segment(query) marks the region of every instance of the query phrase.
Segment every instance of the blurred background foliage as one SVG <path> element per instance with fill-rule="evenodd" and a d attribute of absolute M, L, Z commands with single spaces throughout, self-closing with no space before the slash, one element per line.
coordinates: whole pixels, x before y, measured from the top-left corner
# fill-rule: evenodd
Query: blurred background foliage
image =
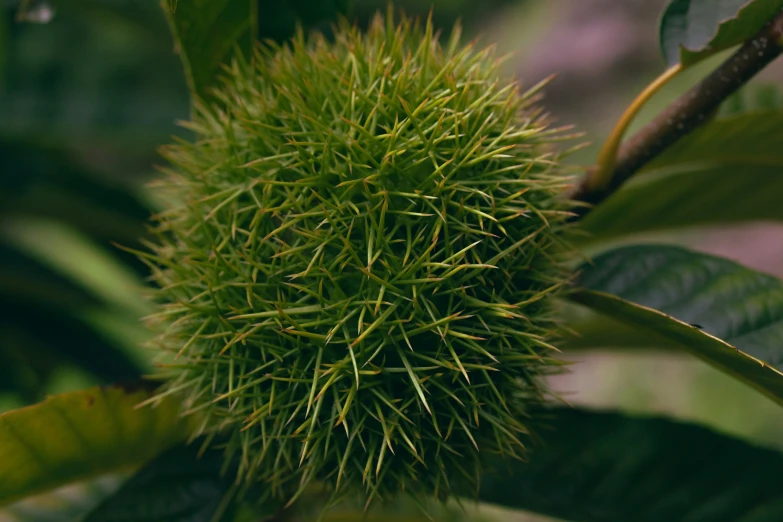
<path fill-rule="evenodd" d="M 182 132 L 175 122 L 188 116 L 188 90 L 164 14 L 157 0 L 53 0 L 49 3 L 0 0 L 0 411 L 42 399 L 45 394 L 137 377 L 148 369 L 141 346 L 146 336 L 139 320 L 148 310 L 141 292 L 146 267 L 114 245 L 139 247 L 145 233 L 145 220 L 155 209 L 154 200 L 143 186 L 155 176 L 156 148 Z M 506 62 L 507 72 L 529 85 L 557 72 L 547 91 L 546 106 L 558 123 L 573 123 L 598 145 L 634 95 L 665 67 L 656 45 L 656 19 L 665 0 L 434 0 L 400 0 L 395 4 L 410 14 L 426 16 L 432 6 L 435 24 L 447 30 L 461 18 L 468 39 L 476 37 L 514 55 Z M 553 384 L 573 403 L 617 408 L 628 411 L 652 410 L 695 421 L 779 447 L 783 412 L 737 382 L 697 361 L 664 353 L 604 352 L 570 356 L 583 362 Z M 783 242 L 769 240 L 782 231 L 774 225 L 757 223 L 740 227 L 698 230 L 666 238 L 779 275 L 783 274 Z M 304 24 L 327 31 L 330 12 L 345 8 L 344 0 L 290 0 L 258 12 L 261 35 L 281 41 L 294 29 L 296 12 L 305 13 Z M 638 126 L 713 66 L 718 57 L 689 71 L 658 95 L 641 117 Z M 386 0 L 354 0 L 351 16 L 363 25 Z M 778 91 L 766 89 L 753 103 L 779 104 Z M 595 157 L 595 144 L 570 159 L 586 165 Z M 782 77 L 780 64 L 763 73 L 757 84 Z M 725 110 L 744 102 L 738 97 Z"/>

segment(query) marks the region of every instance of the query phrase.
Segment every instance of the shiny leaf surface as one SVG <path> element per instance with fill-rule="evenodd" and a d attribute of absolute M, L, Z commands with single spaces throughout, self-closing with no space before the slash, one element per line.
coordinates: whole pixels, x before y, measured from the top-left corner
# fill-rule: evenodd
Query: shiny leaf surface
<path fill-rule="evenodd" d="M 783 519 L 783 488 L 777 478 L 783 457 L 778 451 L 761 448 L 702 427 L 660 418 L 634 417 L 615 413 L 563 409 L 551 412 L 550 429 L 540 432 L 540 442 L 531 448 L 530 462 L 505 462 L 498 465 L 497 472 L 483 477 L 480 499 L 508 507 L 524 509 L 558 518 L 586 522 L 649 522 L 672 521 L 707 522 L 770 522 Z"/>
<path fill-rule="evenodd" d="M 783 283 L 777 278 L 748 269 L 728 260 L 676 247 L 661 245 L 637 245 L 615 249 L 600 255 L 582 267 L 578 284 L 582 288 L 571 296 L 572 300 L 625 324 L 650 334 L 663 337 L 685 350 L 742 380 L 778 402 L 783 402 Z M 603 338 L 611 339 L 615 330 L 603 328 Z M 599 330 L 592 328 L 593 335 Z"/>
<path fill-rule="evenodd" d="M 202 457 L 198 458 L 198 446 L 176 446 L 158 457 L 134 475 L 113 495 L 107 498 L 85 518 L 83 522 L 209 522 L 213 520 L 225 520 L 226 511 L 233 477 L 229 475 L 221 475 L 222 452 L 209 451 Z"/>

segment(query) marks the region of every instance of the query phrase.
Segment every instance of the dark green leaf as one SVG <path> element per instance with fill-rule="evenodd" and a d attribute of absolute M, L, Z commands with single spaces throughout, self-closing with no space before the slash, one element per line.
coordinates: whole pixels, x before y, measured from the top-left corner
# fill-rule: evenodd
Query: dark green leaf
<path fill-rule="evenodd" d="M 323 30 L 328 29 L 328 24 L 334 21 L 339 14 L 343 14 L 348 11 L 350 0 L 290 0 L 283 2 L 271 2 L 263 5 L 258 17 L 259 27 L 259 38 L 263 40 L 271 39 L 281 43 L 291 37 L 299 24 L 306 30 L 314 29 Z"/>
<path fill-rule="evenodd" d="M 8 49 L 8 30 L 7 26 L 8 22 L 6 18 L 0 14 L 0 92 L 2 92 L 6 79 L 6 72 Z"/>
<path fill-rule="evenodd" d="M 573 331 L 560 340 L 559 348 L 569 351 L 577 350 L 614 349 L 651 350 L 657 351 L 672 350 L 682 350 L 681 346 L 675 341 L 663 335 L 650 331 L 641 331 L 637 328 L 617 318 L 598 313 L 582 306 L 568 302 L 561 304 L 560 313 Z"/>
<path fill-rule="evenodd" d="M 659 27 L 661 48 L 668 65 L 674 65 L 678 63 L 689 66 L 716 53 L 744 42 L 749 39 L 756 33 L 778 12 L 783 8 L 783 0 L 671 0 L 664 13 Z"/>
<path fill-rule="evenodd" d="M 783 284 L 778 278 L 752 270 L 726 259 L 667 245 L 638 245 L 618 248 L 599 255 L 580 269 L 579 285 L 587 289 L 609 293 L 641 305 L 659 310 L 689 324 L 698 324 L 703 330 L 776 367 L 783 365 Z"/>
<path fill-rule="evenodd" d="M 112 182 L 88 168 L 74 158 L 74 154 L 25 140 L 7 138 L 0 141 L 0 220 L 4 221 L 13 216 L 34 216 L 52 219 L 72 225 L 86 235 L 107 244 L 111 242 L 121 242 L 130 246 L 136 245 L 139 238 L 145 234 L 145 224 L 151 212 L 150 208 L 133 189 L 116 181 Z"/>
<path fill-rule="evenodd" d="M 645 307 L 622 299 L 614 295 L 590 290 L 575 291 L 571 296 L 573 301 L 588 307 L 595 311 L 637 328 L 641 335 L 651 334 L 663 336 L 672 342 L 674 347 L 687 351 L 754 388 L 779 404 L 783 405 L 783 374 L 775 368 L 739 350 L 718 338 L 705 333 L 692 323 L 683 322 L 652 308 Z M 614 332 L 604 332 L 606 337 L 611 339 Z"/>
<path fill-rule="evenodd" d="M 627 324 L 669 339 L 682 349 L 686 350 L 754 387 L 778 402 L 783 403 L 783 305 L 783 283 L 774 277 L 756 272 L 724 259 L 676 247 L 660 245 L 640 245 L 619 248 L 602 254 L 583 266 L 579 284 L 583 289 L 572 294 L 572 300 Z M 611 339 L 612 330 L 604 330 L 604 337 Z"/>
<path fill-rule="evenodd" d="M 40 305 L 55 306 L 63 308 L 82 309 L 86 307 L 99 305 L 102 301 L 91 292 L 74 281 L 50 269 L 43 263 L 38 261 L 33 257 L 9 245 L 0 242 L 0 302 L 7 300 L 13 302 L 36 303 Z"/>
<path fill-rule="evenodd" d="M 720 108 L 719 117 L 724 118 L 728 116 L 736 116 L 751 112 L 758 112 L 773 111 L 783 109 L 783 93 L 779 85 L 762 83 L 758 84 L 752 83 L 741 89 L 724 101 Z"/>
<path fill-rule="evenodd" d="M 17 392 L 27 403 L 42 399 L 51 373 L 62 365 L 76 366 L 94 375 L 94 383 L 105 383 L 137 377 L 146 370 L 146 354 L 140 353 L 138 340 L 147 337 L 139 318 L 150 311 L 139 292 L 143 282 L 130 267 L 146 273 L 147 267 L 137 261 L 126 264 L 109 242 L 136 245 L 151 210 L 129 188 L 96 174 L 69 154 L 55 148 L 15 139 L 0 141 L 0 364 L 12 370 L 0 370 L 0 388 Z M 123 333 L 118 335 L 116 325 L 122 325 Z"/>
<path fill-rule="evenodd" d="M 193 430 L 194 418 L 184 419 L 179 415 L 180 404 L 176 399 L 164 400 L 156 407 L 135 407 L 150 396 L 148 391 L 110 387 L 93 389 L 54 396 L 39 404 L 0 415 L 0 506 L 30 495 L 50 490 L 65 484 L 142 465 L 163 451 L 186 439 Z"/>
<path fill-rule="evenodd" d="M 178 44 L 178 50 L 193 94 L 200 99 L 209 99 L 209 89 L 214 87 L 219 76 L 221 67 L 229 61 L 234 52 L 238 51 L 246 58 L 250 57 L 255 40 L 269 40 L 283 42 L 292 36 L 298 24 L 306 30 L 314 29 L 327 30 L 328 24 L 334 21 L 339 13 L 347 12 L 350 0 L 295 0 L 260 3 L 256 0 L 164 0 L 164 7 L 168 13 L 171 27 Z"/>
<path fill-rule="evenodd" d="M 131 330 L 143 331 L 137 314 L 109 307 L 100 293 L 57 270 L 52 270 L 43 259 L 39 262 L 36 258 L 0 242 L 0 389 L 16 392 L 29 403 L 40 399 L 52 371 L 63 364 L 74 365 L 92 374 L 98 382 L 110 382 L 140 377 L 146 369 L 145 357 L 140 354 L 132 336 L 126 334 L 119 340 L 111 336 L 109 331 L 92 321 L 102 315 L 114 316 Z M 54 241 L 47 246 L 60 245 L 60 253 L 85 266 L 94 266 L 93 260 L 78 256 L 59 241 Z M 46 236 L 28 238 L 37 241 L 47 241 Z M 135 297 L 135 293 L 126 292 L 129 298 Z"/>
<path fill-rule="evenodd" d="M 530 462 L 506 462 L 498 464 L 498 472 L 482 478 L 481 500 L 570 520 L 586 522 L 648 522 L 677 521 L 700 522 L 771 522 L 783 519 L 783 489 L 778 479 L 783 457 L 779 452 L 754 446 L 743 441 L 713 432 L 705 428 L 659 418 L 639 418 L 617 414 L 563 409 L 551 412 L 551 431 L 541 432 L 541 441 L 531 449 Z"/>
<path fill-rule="evenodd" d="M 130 313 L 132 317 L 137 318 L 150 312 L 149 303 L 141 296 L 139 291 L 143 286 L 142 280 L 108 253 L 77 232 L 54 221 L 33 219 L 20 219 L 7 221 L 0 230 L 0 239 L 58 272 L 89 291 L 103 302 Z"/>
<path fill-rule="evenodd" d="M 37 400 L 45 387 L 50 373 L 62 364 L 74 365 L 92 374 L 99 383 L 138 378 L 147 368 L 147 357 L 138 347 L 147 336 L 139 318 L 148 312 L 148 307 L 137 291 L 142 282 L 131 272 L 88 240 L 67 227 L 49 221 L 13 219 L 0 223 L 0 359 L 14 369 L 0 385 L 15 390 L 28 400 Z M 116 325 L 122 325 L 119 335 Z"/>
<path fill-rule="evenodd" d="M 0 131 L 5 136 L 35 136 L 38 141 L 67 144 L 100 151 L 99 156 L 122 160 L 123 173 L 137 165 L 144 167 L 152 159 L 155 147 L 177 130 L 175 120 L 187 116 L 187 88 L 176 58 L 172 53 L 172 40 L 158 0 L 64 0 L 56 2 L 56 14 L 49 24 L 14 23 L 15 9 L 0 9 L 1 24 L 6 23 L 8 48 L 5 76 L 0 95 Z"/>
<path fill-rule="evenodd" d="M 139 377 L 144 371 L 145 365 L 106 334 L 86 321 L 83 317 L 75 316 L 55 307 L 0 300 L 0 362 L 5 357 L 13 369 L 13 377 L 2 384 L 17 383 L 19 391 L 40 390 L 51 370 L 63 364 L 74 365 L 93 375 L 100 382 L 106 383 Z"/>
<path fill-rule="evenodd" d="M 220 475 L 223 464 L 222 453 L 208 450 L 200 459 L 197 454 L 198 446 L 176 446 L 160 456 L 129 479 L 116 494 L 107 498 L 85 518 L 83 522 L 209 522 L 213 520 L 227 520 L 223 516 L 229 500 L 233 477 Z"/>
<path fill-rule="evenodd" d="M 208 98 L 209 89 L 214 86 L 221 68 L 230 58 L 234 52 L 239 51 L 247 58 L 252 52 L 253 44 L 257 37 L 256 14 L 258 9 L 257 0 L 163 0 L 170 24 L 185 71 L 192 94 L 199 98 Z"/>
<path fill-rule="evenodd" d="M 783 221 L 783 209 L 779 197 L 783 190 L 783 149 L 780 145 L 783 134 L 783 109 L 734 115 L 711 122 L 676 144 L 645 168 L 627 184 L 585 217 L 581 224 L 591 235 L 591 240 L 600 240 L 628 234 L 686 226 L 761 220 Z"/>

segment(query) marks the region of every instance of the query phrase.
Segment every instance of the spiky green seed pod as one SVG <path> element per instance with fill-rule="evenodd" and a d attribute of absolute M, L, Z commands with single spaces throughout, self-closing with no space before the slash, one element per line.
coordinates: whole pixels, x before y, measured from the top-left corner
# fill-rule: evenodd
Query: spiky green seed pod
<path fill-rule="evenodd" d="M 276 497 L 291 498 L 314 480 L 338 493 L 360 491 L 370 498 L 405 491 L 442 498 L 477 483 L 484 455 L 521 456 L 526 438 L 526 413 L 546 398 L 538 379 L 558 366 L 549 343 L 556 328 L 550 306 L 567 279 L 560 264 L 566 204 L 561 196 L 569 180 L 546 146 L 559 137 L 558 131 L 546 129 L 535 106 L 535 93 L 501 81 L 493 52 L 459 47 L 459 31 L 442 47 L 429 25 L 378 19 L 366 34 L 343 24 L 331 44 L 319 36 L 296 38 L 289 47 L 262 49 L 251 65 L 237 64 L 229 71 L 213 105 L 199 108 L 189 126 L 198 137 L 165 150 L 172 165 L 165 183 L 179 202 L 159 216 L 160 243 L 154 257 L 165 328 L 158 345 L 179 357 L 168 369 L 167 391 L 188 393 L 187 409 L 207 414 L 202 432 L 227 435 L 229 453 L 239 458 L 240 481 L 263 484 Z"/>

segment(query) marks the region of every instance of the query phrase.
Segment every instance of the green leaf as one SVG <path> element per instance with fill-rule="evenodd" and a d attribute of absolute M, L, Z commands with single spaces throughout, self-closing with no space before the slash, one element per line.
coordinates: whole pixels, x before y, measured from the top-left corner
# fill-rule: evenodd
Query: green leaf
<path fill-rule="evenodd" d="M 149 391 L 106 387 L 53 396 L 42 403 L 0 415 L 0 507 L 24 497 L 56 488 L 65 484 L 136 467 L 144 464 L 164 450 L 186 439 L 193 429 L 193 420 L 180 418 L 178 402 L 174 399 L 164 400 L 156 407 L 135 407 L 150 396 Z"/>
<path fill-rule="evenodd" d="M 129 187 L 110 179 L 107 172 L 96 172 L 75 158 L 75 153 L 27 140 L 3 138 L 0 142 L 0 219 L 4 221 L 11 217 L 32 216 L 57 220 L 71 225 L 90 237 L 104 243 L 121 242 L 130 246 L 137 245 L 139 238 L 145 235 L 145 224 L 153 210 Z"/>
<path fill-rule="evenodd" d="M 139 322 L 138 315 L 110 308 L 100 298 L 99 294 L 56 271 L 51 270 L 44 259 L 39 260 L 2 243 L 3 236 L 0 232 L 0 390 L 15 391 L 28 402 L 39 400 L 51 372 L 63 364 L 75 365 L 89 372 L 97 378 L 97 383 L 139 378 L 147 366 L 147 355 L 141 353 L 140 344 L 132 345 L 134 338 L 138 341 L 140 335 L 132 336 L 131 332 L 145 333 Z M 115 324 L 123 326 L 123 335 L 114 338 Z M 61 243 L 60 256 L 74 253 Z M 38 237 L 33 239 L 40 241 L 46 238 Z"/>
<path fill-rule="evenodd" d="M 638 245 L 619 248 L 602 254 L 582 267 L 578 285 L 583 288 L 569 296 L 574 301 L 645 332 L 666 338 L 676 346 L 689 352 L 741 380 L 783 405 L 783 283 L 771 276 L 753 271 L 728 260 L 675 247 L 660 245 Z M 604 336 L 611 337 L 613 331 L 607 330 Z"/>
<path fill-rule="evenodd" d="M 664 12 L 659 29 L 660 45 L 665 59 L 670 66 L 680 63 L 685 66 L 689 66 L 719 52 L 749 40 L 754 35 L 778 12 L 783 8 L 783 0 L 671 0 Z"/>
<path fill-rule="evenodd" d="M 280 503 L 263 499 L 262 491 L 252 491 L 241 498 L 234 496 L 233 479 L 237 470 L 221 471 L 226 468 L 222 451 L 208 451 L 202 456 L 198 456 L 199 444 L 174 447 L 160 456 L 128 480 L 114 495 L 107 498 L 85 518 L 82 522 L 209 522 L 215 520 L 257 522 L 261 520 L 278 520 L 272 517 L 281 509 Z M 310 493 L 285 511 L 285 520 L 296 521 L 321 520 L 325 522 L 391 522 L 395 521 L 422 522 L 433 519 L 425 516 L 418 505 L 408 498 L 398 498 L 367 510 L 363 503 L 355 503 L 352 498 L 323 514 L 324 502 L 327 497 L 315 487 Z M 486 519 L 468 516 L 453 506 L 438 505 L 429 506 L 434 519 L 455 522 L 466 520 L 477 522 Z"/>
<path fill-rule="evenodd" d="M 6 80 L 6 75 L 8 48 L 8 28 L 7 26 L 8 22 L 4 16 L 0 15 L 0 91 L 3 88 Z"/>
<path fill-rule="evenodd" d="M 100 382 L 111 382 L 139 378 L 147 364 L 137 347 L 128 347 L 91 321 L 88 315 L 71 314 L 59 308 L 28 303 L 22 301 L 10 302 L 3 299 L 0 303 L 0 364 L 7 363 L 12 375 L 9 380 L 4 380 L 3 385 L 12 384 L 17 391 L 28 391 L 27 399 L 40 398 L 35 394 L 43 388 L 50 372 L 63 364 L 74 365 L 90 373 Z M 125 320 L 139 321 L 125 315 Z"/>
<path fill-rule="evenodd" d="M 315 29 L 328 30 L 328 26 L 339 14 L 348 12 L 350 0 L 296 0 L 280 2 L 267 2 L 259 4 L 257 0 L 164 0 L 164 8 L 169 16 L 170 24 L 193 96 L 202 99 L 208 99 L 210 90 L 217 82 L 222 66 L 229 62 L 234 53 L 238 51 L 246 58 L 250 57 L 256 40 L 272 40 L 282 43 L 293 35 L 298 24 L 306 30 Z"/>
<path fill-rule="evenodd" d="M 75 283 L 79 284 L 106 303 L 141 317 L 151 312 L 150 305 L 140 294 L 143 284 L 139 278 L 119 262 L 84 236 L 69 227 L 54 221 L 27 218 L 9 220 L 0 226 L 0 240 L 4 240 L 26 254 L 47 265 L 58 273 L 62 274 Z"/>
<path fill-rule="evenodd" d="M 149 337 L 138 318 L 150 312 L 137 290 L 143 287 L 140 275 L 148 273 L 148 268 L 135 259 L 125 262 L 128 257 L 118 249 L 110 249 L 110 240 L 134 247 L 144 232 L 144 223 L 151 211 L 128 187 L 88 168 L 71 153 L 25 140 L 3 139 L 0 143 L 0 364 L 13 370 L 0 369 L 0 389 L 12 389 L 30 403 L 42 399 L 50 373 L 62 365 L 75 365 L 94 374 L 93 384 L 137 378 L 147 370 L 147 354 L 141 352 L 139 340 Z"/>
<path fill-rule="evenodd" d="M 751 112 L 773 111 L 783 109 L 783 92 L 779 86 L 774 84 L 758 83 L 751 83 L 738 91 L 724 101 L 720 108 L 719 117 L 724 118 L 728 116 L 736 116 Z"/>
<path fill-rule="evenodd" d="M 84 516 L 97 506 L 102 500 L 115 492 L 120 486 L 125 476 L 110 475 L 79 483 L 70 484 L 39 495 L 31 496 L 0 509 L 0 519 L 4 522 L 67 522 L 82 521 Z"/>
<path fill-rule="evenodd" d="M 622 188 L 586 216 L 581 225 L 590 235 L 589 241 L 604 240 L 619 236 L 678 227 L 763 220 L 783 221 L 783 207 L 778 198 L 783 191 L 783 149 L 780 144 L 783 133 L 783 109 L 734 115 L 711 122 L 673 146 L 646 167 Z"/>
<path fill-rule="evenodd" d="M 172 39 L 158 0 L 59 0 L 48 2 L 56 6 L 56 14 L 49 24 L 15 23 L 15 8 L 0 9 L 0 24 L 7 27 L 7 49 L 5 73 L 0 94 L 0 132 L 5 136 L 30 136 L 41 142 L 79 146 L 90 152 L 98 150 L 104 165 L 107 157 L 115 170 L 126 175 L 154 160 L 155 147 L 178 131 L 175 120 L 188 116 L 188 91 L 177 59 L 172 52 Z"/>
<path fill-rule="evenodd" d="M 148 369 L 148 357 L 139 346 L 148 336 L 139 319 L 149 311 L 139 294 L 140 282 L 136 275 L 88 240 L 69 228 L 52 222 L 33 219 L 11 219 L 0 222 L 0 360 L 15 369 L 8 377 L 0 370 L 0 388 L 11 387 L 31 402 L 40 398 L 50 372 L 64 363 L 70 363 L 88 371 L 97 378 L 96 384 L 138 378 Z"/>
<path fill-rule="evenodd" d="M 208 451 L 199 459 L 197 446 L 175 446 L 158 457 L 129 479 L 114 495 L 107 498 L 85 518 L 84 522 L 208 522 L 214 520 L 227 520 L 225 511 L 231 498 L 233 474 L 220 475 L 223 464 L 222 452 Z"/>
<path fill-rule="evenodd" d="M 222 67 L 238 49 L 247 59 L 251 54 L 257 35 L 256 13 L 258 9 L 257 0 L 163 0 L 163 2 L 192 94 L 199 99 L 208 98 L 209 89 L 214 86 Z"/>
<path fill-rule="evenodd" d="M 350 6 L 350 0 L 291 0 L 283 2 L 271 2 L 263 5 L 258 17 L 259 29 L 259 38 L 263 40 L 270 39 L 281 43 L 293 35 L 298 23 L 306 30 L 315 29 L 327 30 L 330 22 L 334 21 L 337 15 L 346 13 Z M 373 12 L 383 8 L 385 4 L 373 10 Z"/>
<path fill-rule="evenodd" d="M 498 473 L 483 476 L 480 500 L 569 520 L 588 522 L 650 522 L 673 521 L 708 522 L 755 522 L 783 520 L 782 487 L 778 479 L 783 462 L 782 454 L 701 427 L 660 418 L 635 417 L 612 413 L 564 409 L 551 411 L 550 430 L 540 432 L 541 440 L 531 449 L 529 462 L 506 462 L 498 464 Z"/>
<path fill-rule="evenodd" d="M 730 374 L 783 406 L 783 373 L 760 360 L 738 350 L 733 346 L 718 338 L 702 332 L 691 323 L 680 321 L 657 310 L 639 305 L 610 294 L 582 289 L 572 294 L 572 300 L 596 311 L 638 328 L 641 334 L 655 334 L 663 336 L 674 343 L 674 346 L 691 353 L 719 369 Z"/>
<path fill-rule="evenodd" d="M 0 301 L 5 300 L 14 302 L 19 300 L 44 306 L 56 306 L 63 309 L 72 308 L 80 309 L 86 307 L 101 305 L 100 299 L 87 288 L 83 287 L 62 274 L 49 268 L 46 263 L 3 242 L 2 228 L 0 225 Z"/>

